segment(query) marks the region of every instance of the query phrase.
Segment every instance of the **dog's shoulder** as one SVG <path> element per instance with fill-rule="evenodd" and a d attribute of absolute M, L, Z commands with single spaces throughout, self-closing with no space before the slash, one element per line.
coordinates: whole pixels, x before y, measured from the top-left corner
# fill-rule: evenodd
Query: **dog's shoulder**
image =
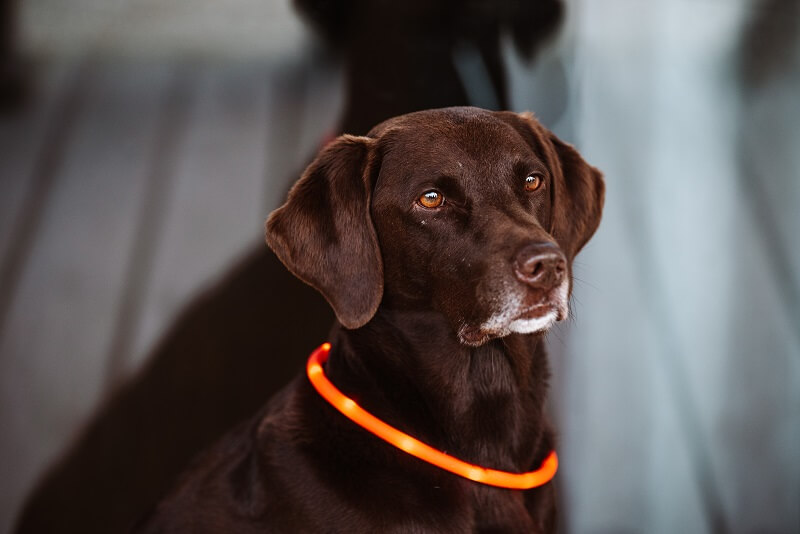
<path fill-rule="evenodd" d="M 185 532 L 201 533 L 222 531 L 242 533 L 286 532 L 288 528 L 293 532 L 314 531 L 303 528 L 302 513 L 295 509 L 291 482 L 277 466 L 293 461 L 280 456 L 294 449 L 289 416 L 293 387 L 287 387 L 270 401 L 257 415 L 242 423 L 193 460 L 167 496 L 140 519 L 132 530 L 138 534 Z"/>

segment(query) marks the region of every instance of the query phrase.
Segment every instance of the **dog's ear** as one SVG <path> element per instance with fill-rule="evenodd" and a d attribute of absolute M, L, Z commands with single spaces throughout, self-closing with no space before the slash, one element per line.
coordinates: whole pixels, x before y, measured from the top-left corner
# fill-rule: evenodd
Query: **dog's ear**
<path fill-rule="evenodd" d="M 383 294 L 383 266 L 376 233 L 370 215 L 370 207 L 372 186 L 371 169 L 374 165 L 374 139 L 344 135 L 329 144 L 314 160 L 291 190 L 286 203 L 270 215 L 266 225 L 266 241 L 279 258 L 293 274 L 319 291 L 328 300 L 340 322 L 347 328 L 357 328 L 369 321 L 377 310 Z"/>
<path fill-rule="evenodd" d="M 560 168 L 553 193 L 553 224 L 552 233 L 569 258 L 573 258 L 582 248 L 597 230 L 601 217 L 605 193 L 605 186 L 602 173 L 585 161 L 573 146 L 560 140 L 552 133 L 548 132 L 550 141 L 555 150 Z"/>
<path fill-rule="evenodd" d="M 552 173 L 551 204 L 551 233 L 568 258 L 572 259 L 593 235 L 599 225 L 604 201 L 605 186 L 601 172 L 587 163 L 571 145 L 562 141 L 538 122 L 530 112 L 523 113 L 499 112 L 502 118 L 511 124 L 532 147 L 539 156 L 544 158 Z"/>

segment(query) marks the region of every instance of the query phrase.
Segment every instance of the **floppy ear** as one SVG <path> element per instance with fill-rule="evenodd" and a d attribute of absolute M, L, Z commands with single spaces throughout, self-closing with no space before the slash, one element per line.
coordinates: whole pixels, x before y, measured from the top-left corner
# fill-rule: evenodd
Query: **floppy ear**
<path fill-rule="evenodd" d="M 576 255 L 596 231 L 600 221 L 604 199 L 605 188 L 602 173 L 597 169 L 586 163 L 573 146 L 563 142 L 538 122 L 530 112 L 521 113 L 499 112 L 501 116 L 512 125 L 546 162 L 552 171 L 551 206 L 551 233 L 570 260 Z"/>
<path fill-rule="evenodd" d="M 560 168 L 560 176 L 556 176 L 555 190 L 553 194 L 553 228 L 552 233 L 569 258 L 573 258 L 595 233 L 600 221 L 604 202 L 605 188 L 603 177 L 601 172 L 584 161 L 572 145 L 563 142 L 550 132 L 548 132 L 550 141 L 555 150 Z"/>
<path fill-rule="evenodd" d="M 328 300 L 340 322 L 347 328 L 357 328 L 369 321 L 377 310 L 383 294 L 383 266 L 377 238 L 370 214 L 371 189 L 370 169 L 373 165 L 373 151 L 374 139 L 344 135 L 329 144 L 314 160 L 291 190 L 286 203 L 270 215 L 266 225 L 266 241 L 279 258 L 293 274 L 319 291 Z"/>

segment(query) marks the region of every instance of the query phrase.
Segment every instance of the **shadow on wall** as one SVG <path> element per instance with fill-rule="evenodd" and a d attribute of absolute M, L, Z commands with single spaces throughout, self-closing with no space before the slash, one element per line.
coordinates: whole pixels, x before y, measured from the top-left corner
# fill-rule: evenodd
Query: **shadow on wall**
<path fill-rule="evenodd" d="M 18 6 L 16 0 L 0 0 L 0 114 L 11 112 L 23 105 L 28 92 L 25 70 L 17 49 L 17 27 L 15 23 L 18 15 Z"/>
<path fill-rule="evenodd" d="M 67 454 L 47 473 L 27 501 L 16 527 L 18 533 L 77 532 L 122 532 L 169 487 L 191 457 L 239 421 L 252 414 L 300 369 L 309 351 L 325 337 L 334 317 L 322 297 L 290 275 L 265 245 L 257 247 L 216 286 L 187 306 L 137 377 L 122 386 L 102 408 Z M 457 8 L 450 2 L 326 1 L 300 0 L 296 4 L 327 42 L 343 56 L 346 70 L 346 102 L 340 130 L 358 134 L 391 116 L 429 108 L 492 102 L 499 108 L 507 107 L 506 75 L 501 55 L 501 32 L 508 29 L 519 52 L 528 59 L 557 27 L 563 14 L 561 2 L 474 1 Z"/>

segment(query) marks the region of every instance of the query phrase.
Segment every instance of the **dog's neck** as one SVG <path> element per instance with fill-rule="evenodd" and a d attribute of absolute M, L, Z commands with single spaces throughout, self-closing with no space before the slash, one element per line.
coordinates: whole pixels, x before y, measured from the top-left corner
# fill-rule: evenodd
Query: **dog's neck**
<path fill-rule="evenodd" d="M 489 342 L 479 347 L 469 347 L 461 344 L 443 316 L 432 312 L 400 312 L 382 308 L 368 324 L 356 330 L 338 329 L 334 335 L 332 351 L 328 366 L 329 377 L 343 392 L 357 400 L 363 407 L 388 423 L 440 449 L 470 462 L 501 470 L 520 471 L 529 469 L 551 446 L 548 426 L 543 413 L 549 371 L 542 336 L 515 335 Z"/>

